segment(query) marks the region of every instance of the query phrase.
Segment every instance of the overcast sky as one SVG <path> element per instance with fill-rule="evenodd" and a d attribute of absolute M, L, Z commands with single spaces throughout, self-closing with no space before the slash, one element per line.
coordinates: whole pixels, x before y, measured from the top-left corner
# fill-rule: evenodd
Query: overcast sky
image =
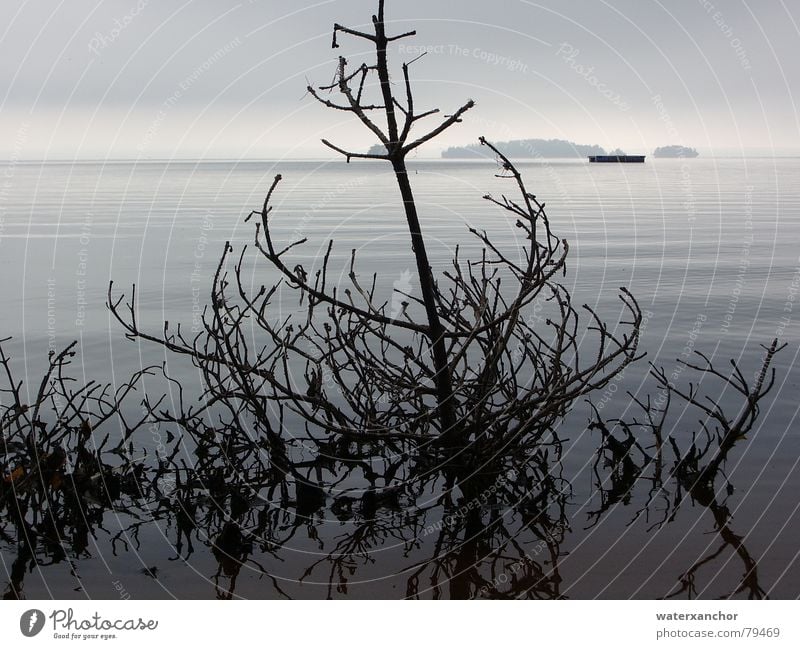
<path fill-rule="evenodd" d="M 395 32 L 417 29 L 418 37 L 394 44 L 391 57 L 396 65 L 426 49 L 429 53 L 413 66 L 418 105 L 454 109 L 470 97 L 478 103 L 463 124 L 419 152 L 421 156 L 438 156 L 442 147 L 473 142 L 481 133 L 495 139 L 559 138 L 646 153 L 656 146 L 682 142 L 708 153 L 762 152 L 800 153 L 800 120 L 795 100 L 800 83 L 800 3 L 787 0 L 542 0 L 387 0 L 387 19 Z M 340 50 L 330 49 L 332 23 L 367 29 L 376 0 L 247 0 L 237 3 L 208 0 L 2 0 L 0 27 L 0 157 L 5 159 L 153 157 L 311 157 L 328 155 L 318 142 L 321 136 L 362 150 L 374 143 L 371 135 L 341 113 L 328 111 L 304 93 L 307 81 L 330 83 L 339 53 L 355 63 L 370 59 L 364 42 L 342 37 Z"/>

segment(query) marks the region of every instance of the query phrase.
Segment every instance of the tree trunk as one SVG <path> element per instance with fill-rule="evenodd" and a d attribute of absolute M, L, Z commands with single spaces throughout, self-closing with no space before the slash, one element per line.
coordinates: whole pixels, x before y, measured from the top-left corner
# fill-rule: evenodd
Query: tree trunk
<path fill-rule="evenodd" d="M 453 404 L 452 383 L 445 344 L 444 331 L 439 318 L 436 305 L 436 289 L 418 217 L 412 190 L 403 158 L 393 160 L 393 166 L 402 197 L 412 242 L 412 248 L 415 256 L 422 294 L 429 326 L 433 360 L 436 373 L 435 382 L 442 432 L 445 440 L 450 440 L 455 436 L 456 419 Z"/>

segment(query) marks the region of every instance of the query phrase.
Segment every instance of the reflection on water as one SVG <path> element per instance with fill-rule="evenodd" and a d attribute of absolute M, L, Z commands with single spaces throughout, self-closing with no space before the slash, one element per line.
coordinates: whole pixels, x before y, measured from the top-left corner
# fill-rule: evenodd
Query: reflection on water
<path fill-rule="evenodd" d="M 564 439 L 526 440 L 499 452 L 476 443 L 456 459 L 400 442 L 316 441 L 310 438 L 248 437 L 252 422 L 225 425 L 180 404 L 176 415 L 167 415 L 160 403 L 147 403 L 140 418 L 125 418 L 125 402 L 143 398 L 137 390 L 142 378 L 157 371 L 149 368 L 120 388 L 70 381 L 71 348 L 50 359 L 50 372 L 29 403 L 5 353 L 1 359 L 6 378 L 0 423 L 3 433 L 0 542 L 8 575 L 4 598 L 28 597 L 27 581 L 34 581 L 34 596 L 42 596 L 40 579 L 55 597 L 75 596 L 75 584 L 92 597 L 165 596 L 178 566 L 197 570 L 188 586 L 194 597 L 289 597 L 560 598 L 569 589 L 562 570 L 570 546 L 618 504 L 641 503 L 634 517 L 647 516 L 652 535 L 670 526 L 683 508 L 702 508 L 714 529 L 717 547 L 702 557 L 685 556 L 665 597 L 709 595 L 702 580 L 709 571 L 733 579 L 733 589 L 712 596 L 766 597 L 772 584 L 760 582 L 757 556 L 748 548 L 747 533 L 735 532 L 731 506 L 736 493 L 724 469 L 753 427 L 772 380 L 773 345 L 759 367 L 720 372 L 711 364 L 689 365 L 690 371 L 714 378 L 737 390 L 741 398 L 735 411 L 723 410 L 695 387 L 670 386 L 655 369 L 655 387 L 668 389 L 666 405 L 656 410 L 650 402 L 636 401 L 639 410 L 628 419 L 603 419 L 595 408 L 592 427 L 599 435 L 593 472 L 597 487 L 593 507 L 578 517 L 570 481 L 563 477 Z M 161 412 L 162 426 L 190 434 L 191 445 L 170 434 L 157 463 L 144 456 L 131 440 Z M 157 562 L 123 578 L 110 570 L 115 558 L 143 551 L 162 534 Z M 710 415 L 682 450 L 673 433 L 686 421 L 684 405 Z M 99 563 L 109 566 L 105 578 L 114 594 L 83 577 L 84 567 Z M 103 432 L 113 420 L 114 438 Z M 706 536 L 707 525 L 692 532 Z M 58 577 L 59 566 L 72 578 Z"/>
<path fill-rule="evenodd" d="M 676 395 L 665 420 L 647 404 L 663 409 L 665 398 L 655 379 L 645 384 L 646 362 L 633 367 L 596 402 L 597 411 L 577 409 L 559 428 L 560 438 L 490 453 L 478 448 L 456 464 L 397 441 L 393 445 L 269 437 L 248 420 L 232 431 L 203 416 L 161 423 L 155 431 L 140 402 L 144 394 L 163 394 L 159 353 L 130 344 L 110 322 L 104 303 L 109 278 L 142 286 L 140 320 L 156 328 L 164 318 L 191 324 L 197 288 L 204 297 L 222 242 L 251 240 L 241 228 L 241 206 L 257 204 L 274 170 L 270 163 L 20 165 L 7 197 L 0 246 L 4 265 L 2 334 L 15 336 L 3 346 L 14 356 L 0 401 L 0 555 L 5 597 L 439 597 L 796 597 L 800 574 L 795 557 L 800 446 L 793 431 L 797 411 L 797 318 L 785 306 L 796 295 L 798 222 L 797 160 L 697 160 L 690 166 L 696 221 L 687 225 L 682 198 L 683 169 L 667 162 L 622 170 L 563 161 L 526 165 L 526 177 L 545 196 L 559 230 L 573 244 L 568 289 L 604 314 L 608 291 L 627 284 L 648 313 L 641 346 L 682 390 L 695 380 L 694 371 L 679 371 L 674 359 L 692 348 L 708 350 L 719 365 L 736 356 L 748 378 L 761 364 L 759 345 L 778 335 L 792 346 L 774 359 L 779 381 L 763 403 L 759 426 L 731 443 L 725 464 L 708 471 L 721 444 Z M 362 165 L 284 164 L 288 184 L 279 226 L 321 245 L 330 235 L 358 247 L 365 275 L 377 270 L 403 290 L 416 289 L 390 178 Z M 415 181 L 435 263 L 441 267 L 468 226 L 486 228 L 513 245 L 512 225 L 486 211 L 479 198 L 487 189 L 485 165 L 418 161 Z M 49 346 L 59 349 L 75 338 L 80 352 L 64 375 L 80 380 L 57 385 L 33 414 Z M 87 401 L 69 396 L 90 377 L 124 376 L 149 363 L 159 365 L 125 394 L 97 385 Z M 703 391 L 735 417 L 745 400 L 732 389 L 703 383 Z M 188 414 L 175 387 L 162 408 Z M 171 362 L 170 373 L 190 384 L 193 371 Z M 52 417 L 74 402 L 70 421 Z M 86 269 L 86 283 L 79 288 L 77 270 Z"/>

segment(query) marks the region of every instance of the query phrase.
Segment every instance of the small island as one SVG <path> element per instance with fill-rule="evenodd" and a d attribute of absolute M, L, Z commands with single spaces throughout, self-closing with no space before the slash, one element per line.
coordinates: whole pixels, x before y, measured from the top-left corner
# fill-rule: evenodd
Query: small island
<path fill-rule="evenodd" d="M 598 145 L 584 145 L 558 139 L 525 139 L 498 143 L 497 145 L 508 157 L 521 159 L 532 158 L 581 158 L 594 155 L 605 155 L 605 150 Z M 448 148 L 442 152 L 442 158 L 456 159 L 487 158 L 487 152 L 479 144 L 466 146 Z"/>
<path fill-rule="evenodd" d="M 655 158 L 695 158 L 700 154 L 693 148 L 680 145 L 670 145 L 656 148 L 653 154 Z"/>

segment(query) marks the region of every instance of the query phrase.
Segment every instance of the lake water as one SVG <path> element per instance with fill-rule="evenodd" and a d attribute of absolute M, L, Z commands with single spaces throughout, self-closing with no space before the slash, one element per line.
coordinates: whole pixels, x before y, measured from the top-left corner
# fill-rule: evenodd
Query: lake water
<path fill-rule="evenodd" d="M 800 520 L 800 441 L 797 428 L 800 336 L 800 158 L 651 160 L 643 165 L 594 165 L 569 159 L 520 163 L 530 190 L 546 203 L 553 230 L 571 244 L 566 284 L 578 304 L 586 302 L 611 321 L 620 315 L 617 287 L 628 286 L 648 316 L 641 342 L 648 359 L 629 369 L 606 401 L 610 411 L 628 406 L 627 389 L 643 396 L 649 389 L 647 360 L 672 371 L 685 349 L 700 349 L 722 365 L 735 357 L 747 371 L 755 371 L 765 345 L 777 336 L 789 346 L 776 358 L 777 380 L 753 432 L 734 451 L 725 473 L 735 490 L 726 502 L 732 526 L 758 564 L 760 587 L 771 597 L 798 597 L 800 580 L 797 539 Z M 254 228 L 243 216 L 258 208 L 276 172 L 284 176 L 274 201 L 275 233 L 286 240 L 309 239 L 294 257 L 308 269 L 322 258 L 328 238 L 336 240 L 332 267 L 344 283 L 351 248 L 357 249 L 360 274 L 380 273 L 379 287 L 390 300 L 392 287 L 419 291 L 393 176 L 380 164 L 358 163 L 222 161 L 135 162 L 11 163 L 0 177 L 0 261 L 3 273 L 0 330 L 19 376 L 36 385 L 49 351 L 78 339 L 77 375 L 118 382 L 142 365 L 173 360 L 157 347 L 127 340 L 105 306 L 109 280 L 120 293 L 137 284 L 140 324 L 158 333 L 165 320 L 189 327 L 207 299 L 212 274 L 225 241 L 231 241 L 237 254 L 253 239 Z M 663 597 L 675 590 L 683 573 L 718 545 L 713 518 L 703 505 L 686 502 L 672 522 L 654 529 L 639 511 L 648 491 L 613 505 L 599 523 L 587 531 L 598 495 L 592 472 L 597 436 L 587 430 L 588 417 L 582 410 L 565 422 L 564 474 L 571 484 L 570 531 L 563 540 L 559 563 L 560 595 L 573 598 Z M 184 561 L 174 561 L 175 530 L 156 521 L 139 528 L 140 544 L 122 552 L 108 541 L 124 523 L 110 511 L 86 551 L 69 562 L 39 567 L 25 579 L 26 597 L 117 597 L 121 587 L 133 597 L 214 597 L 215 561 L 207 538 L 196 537 L 197 552 Z M 507 250 L 519 244 L 515 225 L 481 196 L 514 191 L 492 163 L 412 160 L 412 179 L 434 269 L 444 270 L 457 243 L 474 252 L 468 226 L 486 230 Z M 297 533 L 278 553 L 255 556 L 264 569 L 242 572 L 233 594 L 243 597 L 325 597 L 330 580 L 324 570 L 299 583 L 308 566 L 334 547 L 345 523 L 326 517 L 320 540 Z M 432 552 L 429 542 L 402 548 L 388 540 L 350 568 L 348 597 L 400 597 L 408 595 L 409 570 Z M 729 552 L 697 574 L 696 596 L 719 597 L 742 575 L 742 564 Z M 276 276 L 264 263 L 252 266 L 252 282 L 267 283 Z M 456 596 L 444 588 L 419 589 L 420 596 Z M 12 545 L 0 540 L 7 572 L 13 557 Z M 158 566 L 155 578 L 141 569 Z"/>

